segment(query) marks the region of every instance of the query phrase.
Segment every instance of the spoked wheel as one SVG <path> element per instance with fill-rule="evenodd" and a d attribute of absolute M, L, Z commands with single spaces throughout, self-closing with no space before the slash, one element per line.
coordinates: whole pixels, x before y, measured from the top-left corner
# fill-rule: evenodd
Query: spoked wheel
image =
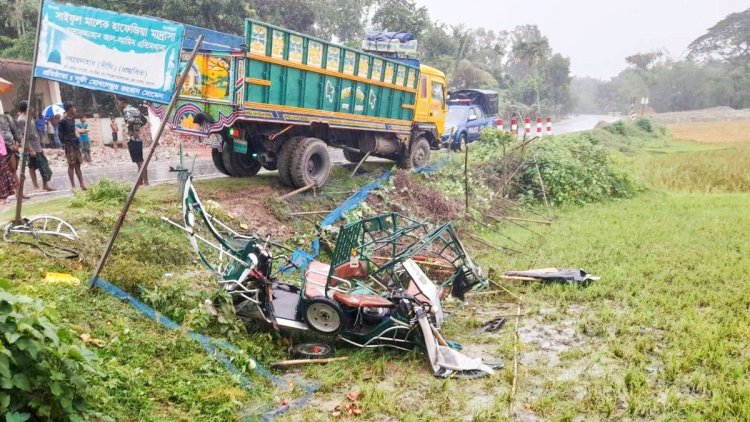
<path fill-rule="evenodd" d="M 341 309 L 336 302 L 324 297 L 318 297 L 308 301 L 305 306 L 303 312 L 303 317 L 308 326 L 313 330 L 319 333 L 330 335 L 338 334 L 344 328 L 345 317 Z"/>
<path fill-rule="evenodd" d="M 292 357 L 298 359 L 321 359 L 333 356 L 335 350 L 330 345 L 323 343 L 306 343 L 302 344 L 298 344 L 292 348 Z"/>

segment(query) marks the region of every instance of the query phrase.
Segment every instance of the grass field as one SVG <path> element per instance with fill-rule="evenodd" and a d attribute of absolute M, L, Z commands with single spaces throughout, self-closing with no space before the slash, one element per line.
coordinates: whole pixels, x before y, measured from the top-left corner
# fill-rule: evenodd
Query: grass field
<path fill-rule="evenodd" d="M 524 299 L 519 328 L 519 367 L 516 396 L 511 397 L 515 335 L 513 317 L 499 333 L 489 334 L 479 330 L 483 321 L 517 312 L 509 295 L 476 297 L 466 304 L 452 303 L 444 335 L 462 343 L 470 355 L 504 359 L 506 366 L 493 377 L 480 380 L 442 380 L 431 377 L 420 352 L 405 354 L 339 347 L 338 355 L 349 356 L 349 361 L 290 370 L 287 377 L 302 376 L 321 385 L 311 402 L 282 416 L 281 420 L 303 421 L 330 420 L 330 413 L 351 389 L 362 390 L 363 421 L 467 420 L 549 420 L 683 420 L 750 421 L 750 263 L 750 191 L 736 180 L 748 177 L 750 151 L 742 141 L 703 143 L 662 139 L 612 147 L 626 152 L 619 160 L 646 188 L 634 199 L 553 210 L 554 225 L 529 226 L 535 233 L 507 223 L 498 231 L 476 226 L 477 234 L 493 243 L 507 244 L 510 237 L 521 254 L 502 254 L 471 246 L 481 265 L 493 272 L 553 266 L 584 269 L 603 278 L 587 287 L 511 282 L 507 287 Z M 93 407 L 117 420 L 233 420 L 255 416 L 302 392 L 278 390 L 245 365 L 254 388 L 244 390 L 225 368 L 179 332 L 163 329 L 120 301 L 80 286 L 50 285 L 41 281 L 47 271 L 70 272 L 85 280 L 119 208 L 112 204 L 69 209 L 70 198 L 28 208 L 29 214 L 45 211 L 67 216 L 92 241 L 82 245 L 88 256 L 81 262 L 47 260 L 31 249 L 0 243 L 0 279 L 11 280 L 13 291 L 45 299 L 75 331 L 104 341 L 104 347 L 95 347 L 105 374 L 96 384 Z M 152 289 L 148 299 L 155 308 L 186 326 L 232 342 L 263 365 L 286 355 L 284 350 L 269 334 L 258 331 L 237 335 L 235 325 L 204 321 L 201 304 L 211 289 L 210 278 L 193 259 L 183 237 L 158 221 L 160 215 L 177 215 L 173 186 L 147 188 L 134 205 L 122 241 L 105 276 L 137 293 L 142 285 Z M 208 192 L 239 191 L 276 183 L 270 178 L 200 182 L 199 189 Z M 298 199 L 297 209 L 325 209 L 342 196 Z M 348 178 L 338 173 L 341 184 L 327 190 L 345 192 L 368 177 Z M 695 142 L 709 140 L 694 132 Z"/>

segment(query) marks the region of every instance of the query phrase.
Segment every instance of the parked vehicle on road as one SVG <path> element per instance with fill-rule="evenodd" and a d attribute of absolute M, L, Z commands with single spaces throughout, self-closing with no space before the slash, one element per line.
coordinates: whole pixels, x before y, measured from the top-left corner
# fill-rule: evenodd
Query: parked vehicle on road
<path fill-rule="evenodd" d="M 443 147 L 455 150 L 463 150 L 465 144 L 478 140 L 481 132 L 485 128 L 493 128 L 501 125 L 498 113 L 498 93 L 493 91 L 474 89 L 467 89 L 454 92 L 450 94 L 448 111 L 446 117 L 445 126 L 441 143 Z"/>
<path fill-rule="evenodd" d="M 428 163 L 431 149 L 439 149 L 447 106 L 445 74 L 393 50 L 403 37 L 384 43 L 364 43 L 365 47 L 383 45 L 384 51 L 360 51 L 247 18 L 244 38 L 188 26 L 184 50 L 192 50 L 199 33 L 206 37 L 180 96 L 171 125 L 176 131 L 208 137 L 216 169 L 230 176 L 254 176 L 262 168 L 278 171 L 282 183 L 292 187 L 323 186 L 328 179 L 331 163 L 327 147 L 342 148 L 348 161 L 359 162 L 366 154 L 394 160 L 403 168 L 420 167 Z M 416 46 L 412 39 L 409 48 Z"/>

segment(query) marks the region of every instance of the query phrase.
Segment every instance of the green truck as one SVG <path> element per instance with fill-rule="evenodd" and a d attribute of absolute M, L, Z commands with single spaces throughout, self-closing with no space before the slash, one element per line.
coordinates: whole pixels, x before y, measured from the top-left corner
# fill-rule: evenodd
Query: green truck
<path fill-rule="evenodd" d="M 395 43 L 385 43 L 388 51 L 378 53 L 353 49 L 247 18 L 243 38 L 187 25 L 184 57 L 192 49 L 199 34 L 205 37 L 169 123 L 175 131 L 203 136 L 211 146 L 213 161 L 218 170 L 230 176 L 241 177 L 255 176 L 261 168 L 278 171 L 281 182 L 291 187 L 323 186 L 329 177 L 331 161 L 328 147 L 343 149 L 345 159 L 358 163 L 366 154 L 394 160 L 403 168 L 420 167 L 429 162 L 430 150 L 439 148 L 447 108 L 445 74 L 389 50 Z"/>

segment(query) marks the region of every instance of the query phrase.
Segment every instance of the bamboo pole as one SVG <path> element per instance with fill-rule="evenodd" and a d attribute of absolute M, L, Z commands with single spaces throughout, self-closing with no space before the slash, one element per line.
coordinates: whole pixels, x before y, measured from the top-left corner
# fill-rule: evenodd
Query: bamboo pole
<path fill-rule="evenodd" d="M 314 363 L 319 364 L 332 362 L 343 361 L 347 360 L 349 356 L 343 356 L 345 357 L 340 357 L 320 359 L 305 359 L 287 360 L 275 362 L 271 363 L 270 366 L 275 367 L 282 367 Z"/>
<path fill-rule="evenodd" d="M 305 186 L 288 193 L 280 197 L 281 200 L 287 199 L 293 196 L 311 189 L 315 187 L 314 183 L 309 185 Z"/>
<path fill-rule="evenodd" d="M 368 159 L 371 154 L 371 151 L 368 151 L 357 164 L 351 174 L 351 177 L 354 177 L 362 164 Z"/>
<path fill-rule="evenodd" d="M 94 288 L 98 277 L 107 261 L 115 242 L 139 187 L 139 183 L 145 173 L 158 145 L 165 128 L 169 115 L 175 107 L 179 94 L 189 74 L 188 70 L 191 68 L 197 54 L 204 38 L 201 34 L 196 40 L 196 44 L 187 62 L 186 66 L 175 87 L 174 93 L 159 127 L 157 134 L 150 147 L 149 152 L 138 172 L 137 177 L 122 209 L 111 236 L 100 259 L 94 274 L 90 280 L 89 288 Z"/>
<path fill-rule="evenodd" d="M 21 216 L 22 212 L 23 192 L 25 181 L 26 155 L 25 153 L 26 141 L 29 131 L 29 126 L 35 125 L 32 117 L 31 109 L 35 88 L 35 80 L 34 73 L 38 57 L 38 50 L 40 34 L 40 30 L 44 0 L 41 0 L 38 7 L 37 22 L 33 58 L 31 70 L 31 77 L 29 85 L 29 92 L 27 102 L 28 107 L 27 112 L 27 120 L 20 146 L 20 155 L 21 159 L 17 169 L 18 173 L 19 185 L 18 189 L 15 216 L 13 224 L 18 225 L 23 224 Z"/>

